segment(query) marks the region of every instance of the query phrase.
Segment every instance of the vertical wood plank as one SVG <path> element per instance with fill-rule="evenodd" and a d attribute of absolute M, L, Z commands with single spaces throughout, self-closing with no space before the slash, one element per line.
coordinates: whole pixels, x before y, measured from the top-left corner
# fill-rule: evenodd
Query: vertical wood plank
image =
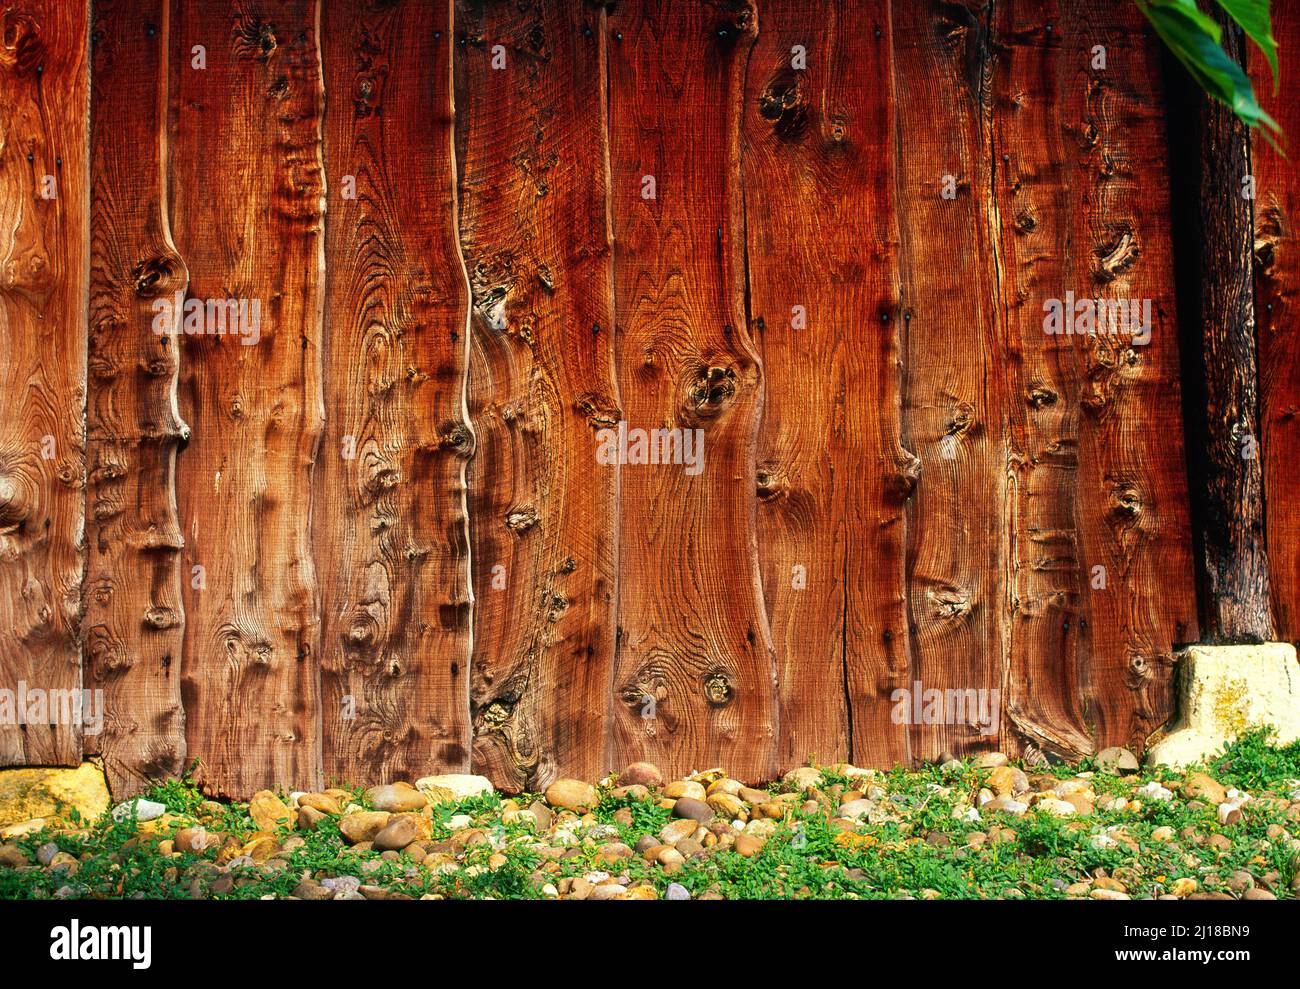
<path fill-rule="evenodd" d="M 89 235 L 88 11 L 86 5 L 52 0 L 25 0 L 0 8 L 0 685 L 11 692 L 44 690 L 49 709 L 29 706 L 22 715 L 27 724 L 0 723 L 0 764 L 75 764 L 81 759 L 79 618 L 84 564 L 82 553 L 85 465 L 84 435 Z"/>
<path fill-rule="evenodd" d="M 744 110 L 744 175 L 750 305 L 763 360 L 765 393 L 758 457 L 758 541 L 766 598 L 778 654 L 781 709 L 780 767 L 784 769 L 807 761 L 890 760 L 907 758 L 907 729 L 889 718 L 891 693 L 908 685 L 907 630 L 903 591 L 903 500 L 911 488 L 913 459 L 900 445 L 897 357 L 898 279 L 889 3 L 779 2 L 761 6 L 758 38 L 748 69 Z"/>
<path fill-rule="evenodd" d="M 451 78 L 451 3 L 403 2 L 385 5 L 346 0 L 327 5 L 322 32 L 327 99 L 325 141 L 330 213 L 327 224 L 327 416 L 320 470 L 320 496 L 313 513 L 317 565 L 321 575 L 324 763 L 327 777 L 357 782 L 408 779 L 431 772 L 465 770 L 470 765 L 468 699 L 471 622 L 465 471 L 474 444 L 464 406 L 468 290 L 456 240 Z"/>
<path fill-rule="evenodd" d="M 619 630 L 615 667 L 614 762 L 648 758 L 673 774 L 706 764 L 723 766 L 740 779 L 765 779 L 773 775 L 778 724 L 774 652 L 762 597 L 755 540 L 755 453 L 761 405 L 761 371 L 744 306 L 742 202 L 738 168 L 743 73 L 757 30 L 754 8 L 736 0 L 704 4 L 641 0 L 621 5 L 608 17 L 611 196 L 615 249 L 616 365 L 627 430 L 703 430 L 703 471 L 688 476 L 686 464 L 626 464 L 621 480 Z"/>
<path fill-rule="evenodd" d="M 473 671 L 474 767 L 509 789 L 541 789 L 558 775 L 595 779 L 606 771 L 615 629 L 618 465 L 596 465 L 596 433 L 622 418 L 613 366 L 613 291 L 607 204 L 604 10 L 578 3 L 463 0 L 457 7 L 457 92 L 463 247 L 474 296 L 470 404 L 478 447 L 470 470 L 476 612 Z"/>
<path fill-rule="evenodd" d="M 172 40 L 173 146 L 172 219 L 177 247 L 190 268 L 190 298 L 203 301 L 203 320 L 186 313 L 181 340 L 181 410 L 193 433 L 178 465 L 178 493 L 184 536 L 185 663 L 183 681 L 189 755 L 203 761 L 199 776 L 211 794 L 245 794 L 271 783 L 310 787 L 320 785 L 319 635 L 316 585 L 309 535 L 314 463 L 322 428 L 321 353 L 324 188 L 321 145 L 323 98 L 316 0 L 281 3 L 196 0 L 179 5 Z M 246 301 L 248 317 L 237 334 L 213 332 L 220 325 L 207 317 L 207 300 Z M 195 46 L 203 46 L 205 68 L 197 68 Z M 253 302 L 260 305 L 260 325 L 253 331 Z"/>
<path fill-rule="evenodd" d="M 169 14 L 169 0 L 96 0 L 93 8 L 91 96 L 91 227 L 89 381 L 87 408 L 87 570 L 82 629 L 86 687 L 104 690 L 106 719 L 98 745 L 114 797 L 129 798 L 152 781 L 177 774 L 184 769 L 184 718 L 180 685 L 184 621 L 180 597 L 180 551 L 184 545 L 177 514 L 175 479 L 176 450 L 189 433 L 177 410 L 178 318 L 155 313 L 155 300 L 170 301 L 187 287 L 188 273 L 173 244 L 167 215 L 164 167 Z"/>
<path fill-rule="evenodd" d="M 1085 340 L 1080 442 L 1081 565 L 1087 581 L 1088 707 L 1095 748 L 1122 745 L 1141 752 L 1145 739 L 1172 715 L 1173 645 L 1198 638 L 1182 406 L 1176 297 L 1171 230 L 1170 182 L 1159 42 L 1136 6 L 1092 0 L 1062 5 L 1062 80 L 1072 112 L 1068 159 L 1071 226 L 1065 240 L 1079 256 L 1076 292 L 1089 280 L 1092 294 L 1106 300 L 1150 300 L 1150 341 L 1144 345 L 1122 335 Z M 1097 45 L 1105 48 L 1105 68 L 1094 67 Z M 1099 566 L 1104 567 L 1105 587 L 1099 586 Z"/>
<path fill-rule="evenodd" d="M 896 134 L 896 104 L 889 82 L 892 77 L 892 24 L 887 10 L 869 25 L 871 48 L 858 59 L 858 72 L 866 72 L 879 101 L 875 114 L 865 118 L 857 135 L 831 126 L 829 138 L 862 142 L 864 167 L 878 154 L 877 174 L 869 201 L 877 215 L 868 253 L 850 259 L 842 275 L 849 285 L 858 265 L 870 260 L 879 266 L 855 316 L 865 345 L 846 352 L 844 401 L 846 443 L 861 442 L 868 453 L 854 464 L 853 496 L 845 506 L 846 518 L 861 526 L 849 526 L 845 573 L 845 664 L 852 720 L 851 731 L 852 758 L 861 765 L 886 766 L 911 762 L 910 735 L 894 718 L 896 691 L 905 683 L 911 668 L 911 633 L 906 612 L 906 502 L 914 495 L 920 461 L 902 445 L 902 317 L 898 266 L 897 177 L 891 137 Z M 853 33 L 845 31 L 841 44 L 849 44 Z"/>
<path fill-rule="evenodd" d="M 1158 97 L 1152 89 L 1154 56 L 1128 8 L 1086 3 L 1000 8 L 995 24 L 1003 60 L 995 79 L 994 158 L 1002 310 L 1008 332 L 1013 490 L 1010 511 L 1014 565 L 1007 713 L 1024 744 L 1072 758 L 1108 744 L 1139 745 L 1168 716 L 1171 645 L 1194 628 L 1172 277 Z M 1139 346 L 1126 334 L 1056 335 L 1045 333 L 1044 303 L 1075 298 L 1151 301 L 1150 343 Z M 1107 47 L 1107 69 L 1092 69 L 1093 46 Z"/>
<path fill-rule="evenodd" d="M 1300 178 L 1295 161 L 1296 136 L 1300 134 L 1300 102 L 1295 99 L 1300 72 L 1300 11 L 1291 5 L 1274 5 L 1274 32 L 1280 48 L 1281 87 L 1275 92 L 1271 71 L 1263 55 L 1251 46 L 1246 56 L 1255 90 L 1264 108 L 1274 117 L 1289 140 L 1291 159 L 1284 159 L 1257 131 L 1252 133 L 1251 166 L 1255 178 L 1254 227 L 1256 317 L 1258 325 L 1261 448 L 1266 516 L 1267 549 L 1277 638 L 1289 641 L 1300 639 L 1300 490 L 1296 465 L 1300 463 L 1300 233 Z"/>
<path fill-rule="evenodd" d="M 1008 668 L 1005 703 L 1012 752 L 1027 744 L 1061 755 L 1089 752 L 1093 746 L 1085 709 L 1086 661 L 1079 620 L 1084 612 L 1087 586 L 1079 549 L 1078 481 L 1081 380 L 1080 338 L 1043 332 L 1043 300 L 1064 297 L 1080 273 L 1064 246 L 1070 223 L 1068 129 L 1079 124 L 1060 103 L 1056 76 L 1057 40 L 1048 33 L 1041 9 L 997 7 L 994 25 L 1000 57 L 995 67 L 992 157 L 999 290 L 999 318 L 1006 330 L 1010 488 L 1007 509 L 1012 558 Z"/>
<path fill-rule="evenodd" d="M 894 3 L 895 92 L 898 100 L 898 165 L 905 339 L 904 434 L 921 462 L 920 480 L 908 514 L 908 602 L 914 630 L 915 676 L 908 699 L 934 689 L 944 697 L 944 717 L 937 722 L 912 724 L 914 755 L 924 759 L 963 755 L 998 746 L 1007 569 L 1005 403 L 1001 328 L 995 320 L 996 277 L 989 219 L 992 193 L 989 137 L 992 52 L 983 3 Z"/>

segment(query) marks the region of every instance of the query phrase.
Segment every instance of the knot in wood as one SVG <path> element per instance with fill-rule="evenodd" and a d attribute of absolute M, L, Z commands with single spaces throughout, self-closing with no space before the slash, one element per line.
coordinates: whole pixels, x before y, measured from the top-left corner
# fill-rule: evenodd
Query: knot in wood
<path fill-rule="evenodd" d="M 738 389 L 736 372 L 730 367 L 712 366 L 698 369 L 688 388 L 688 412 L 694 414 L 687 417 L 695 421 L 711 419 L 721 414 L 735 399 Z"/>
<path fill-rule="evenodd" d="M 8 7 L 0 15 L 0 66 L 21 77 L 37 71 L 45 60 L 45 46 L 40 37 L 40 28 L 33 17 L 19 9 Z"/>
<path fill-rule="evenodd" d="M 177 290 L 185 280 L 183 276 L 184 267 L 178 255 L 167 252 L 159 252 L 136 263 L 131 272 L 132 288 L 136 296 L 142 299 L 150 299 L 169 296 Z"/>
<path fill-rule="evenodd" d="M 234 35 L 234 46 L 237 54 L 244 57 L 252 57 L 262 61 L 267 61 L 279 45 L 272 26 L 254 17 L 244 17 L 235 24 Z"/>
<path fill-rule="evenodd" d="M 27 521 L 33 506 L 30 487 L 23 479 L 8 473 L 0 467 L 0 529 L 12 529 L 20 527 Z"/>
<path fill-rule="evenodd" d="M 1126 481 L 1117 483 L 1111 490 L 1111 506 L 1110 513 L 1113 519 L 1124 524 L 1132 524 L 1141 516 L 1144 505 L 1144 501 L 1141 491 L 1135 483 Z"/>
<path fill-rule="evenodd" d="M 513 712 L 514 704 L 513 700 L 502 698 L 493 701 L 487 705 L 482 714 L 482 721 L 488 729 L 499 730 L 508 722 Z"/>
<path fill-rule="evenodd" d="M 1142 690 L 1155 678 L 1157 671 L 1157 664 L 1151 661 L 1146 657 L 1137 653 L 1129 653 L 1124 679 L 1126 687 L 1131 690 Z"/>
<path fill-rule="evenodd" d="M 84 646 L 87 657 L 97 679 L 103 679 L 113 674 L 129 668 L 132 664 L 123 643 L 115 637 L 106 625 L 101 624 L 92 627 L 85 633 Z"/>
<path fill-rule="evenodd" d="M 972 607 L 970 591 L 950 585 L 945 587 L 927 589 L 925 593 L 926 600 L 932 617 L 941 621 L 950 621 L 962 618 L 970 614 Z"/>
<path fill-rule="evenodd" d="M 790 141 L 797 140 L 806 130 L 809 122 L 810 110 L 801 90 L 802 81 L 799 73 L 787 67 L 773 77 L 758 98 L 759 113 L 763 118 L 772 122 L 775 133 L 783 140 Z"/>
<path fill-rule="evenodd" d="M 921 477 L 922 471 L 922 464 L 919 458 L 910 451 L 902 449 L 897 472 L 887 481 L 886 488 L 890 495 L 897 500 L 905 500 L 911 497 Z"/>
<path fill-rule="evenodd" d="M 1027 396 L 1028 404 L 1035 409 L 1039 409 L 1053 405 L 1058 401 L 1059 395 L 1052 389 L 1043 385 L 1032 385 L 1029 390 Z"/>
<path fill-rule="evenodd" d="M 505 519 L 505 523 L 508 529 L 517 533 L 522 533 L 538 523 L 540 516 L 536 508 L 532 506 L 523 506 L 508 513 Z"/>
<path fill-rule="evenodd" d="M 775 464 L 763 464 L 756 471 L 756 495 L 760 501 L 769 502 L 777 501 L 788 497 L 789 491 L 788 477 L 783 468 Z"/>
<path fill-rule="evenodd" d="M 156 630 L 163 630 L 178 627 L 180 623 L 178 614 L 174 609 L 164 606 L 155 606 L 146 609 L 143 618 L 143 623 L 145 627 Z"/>
<path fill-rule="evenodd" d="M 472 435 L 463 424 L 444 424 L 440 440 L 440 444 L 444 449 L 452 451 L 462 456 L 468 456 L 472 454 L 474 445 Z"/>
<path fill-rule="evenodd" d="M 1098 282 L 1107 283 L 1116 279 L 1132 268 L 1141 256 L 1141 248 L 1133 228 L 1127 224 L 1117 224 L 1112 227 L 1111 236 L 1094 250 L 1096 261 L 1094 276 Z"/>
<path fill-rule="evenodd" d="M 726 674 L 721 672 L 712 672 L 705 677 L 704 684 L 705 696 L 710 705 L 717 707 L 727 704 L 732 699 L 732 688 Z"/>
<path fill-rule="evenodd" d="M 606 428 L 614 429 L 622 418 L 622 411 L 609 396 L 599 393 L 587 392 L 580 395 L 574 400 L 573 409 L 585 418 L 589 426 L 596 429 Z"/>

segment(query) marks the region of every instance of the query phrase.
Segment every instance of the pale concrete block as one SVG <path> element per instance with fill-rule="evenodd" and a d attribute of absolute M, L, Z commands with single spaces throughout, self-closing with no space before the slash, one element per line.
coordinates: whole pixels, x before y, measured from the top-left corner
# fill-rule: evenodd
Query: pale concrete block
<path fill-rule="evenodd" d="M 1178 653 L 1179 691 L 1176 722 L 1167 734 L 1147 750 L 1147 762 L 1179 768 L 1214 755 L 1233 740 L 1254 727 L 1273 726 L 1278 744 L 1288 744 L 1300 738 L 1300 665 L 1293 645 L 1274 642 L 1255 645 L 1214 646 L 1193 644 Z"/>
<path fill-rule="evenodd" d="M 13 768 L 0 770 L 0 827 L 39 818 L 54 821 L 67 818 L 70 811 L 75 807 L 83 822 L 93 821 L 109 808 L 110 795 L 102 766 L 96 761 L 87 761 L 75 768 Z"/>
<path fill-rule="evenodd" d="M 431 803 L 446 801 L 458 801 L 464 798 L 493 793 L 493 786 L 487 778 L 479 775 L 457 774 L 445 774 L 424 777 L 417 780 L 415 784 L 416 789 L 426 794 Z"/>

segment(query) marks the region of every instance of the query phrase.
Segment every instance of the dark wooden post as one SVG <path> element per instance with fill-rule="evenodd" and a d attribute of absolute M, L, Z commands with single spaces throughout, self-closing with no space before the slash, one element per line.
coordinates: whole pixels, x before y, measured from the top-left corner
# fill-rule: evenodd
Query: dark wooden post
<path fill-rule="evenodd" d="M 1198 94 L 1199 220 L 1196 284 L 1199 292 L 1199 341 L 1194 331 L 1184 334 L 1184 341 L 1202 348 L 1203 405 L 1188 412 L 1203 419 L 1203 431 L 1190 427 L 1188 445 L 1194 495 L 1199 493 L 1198 575 L 1201 592 L 1202 637 L 1206 642 L 1268 641 L 1274 637 L 1266 543 L 1261 454 L 1259 450 L 1257 347 L 1252 275 L 1253 203 L 1243 192 L 1250 169 L 1250 141 L 1248 130 L 1225 105 Z M 1226 52 L 1241 63 L 1245 44 L 1241 32 L 1218 12 Z M 1183 315 L 1195 319 L 1195 311 Z"/>

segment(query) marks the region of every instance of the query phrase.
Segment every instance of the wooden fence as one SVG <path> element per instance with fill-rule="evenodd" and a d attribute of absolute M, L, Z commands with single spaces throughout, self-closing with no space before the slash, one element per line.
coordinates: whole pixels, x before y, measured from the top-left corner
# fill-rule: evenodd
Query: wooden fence
<path fill-rule="evenodd" d="M 993 747 L 1071 757 L 1116 744 L 1137 747 L 1170 716 L 1172 647 L 1198 638 L 1171 227 L 1170 171 L 1161 49 L 1133 4 L 1107 0 L 712 0 L 461 0 L 94 0 L 0 0 L 0 689 L 103 690 L 104 726 L 0 722 L 0 765 L 68 763 L 98 751 L 118 795 L 197 760 L 212 793 L 475 770 L 511 791 L 648 758 L 672 773 L 719 764 L 756 782 L 810 758 L 877 766 Z M 1300 557 L 1296 214 L 1300 189 L 1286 160 L 1255 142 L 1262 456 L 1279 636 L 1300 635 Z M 1068 297 L 1151 302 L 1150 338 L 1044 333 L 1045 305 Z M 601 463 L 606 439 L 660 429 L 702 436 L 702 464 Z M 1291 50 L 1300 50 L 1300 16 L 1282 9 L 1283 91 L 1268 102 L 1290 134 L 1300 133 Z M 993 719 L 927 715 L 929 690 L 993 701 Z"/>

